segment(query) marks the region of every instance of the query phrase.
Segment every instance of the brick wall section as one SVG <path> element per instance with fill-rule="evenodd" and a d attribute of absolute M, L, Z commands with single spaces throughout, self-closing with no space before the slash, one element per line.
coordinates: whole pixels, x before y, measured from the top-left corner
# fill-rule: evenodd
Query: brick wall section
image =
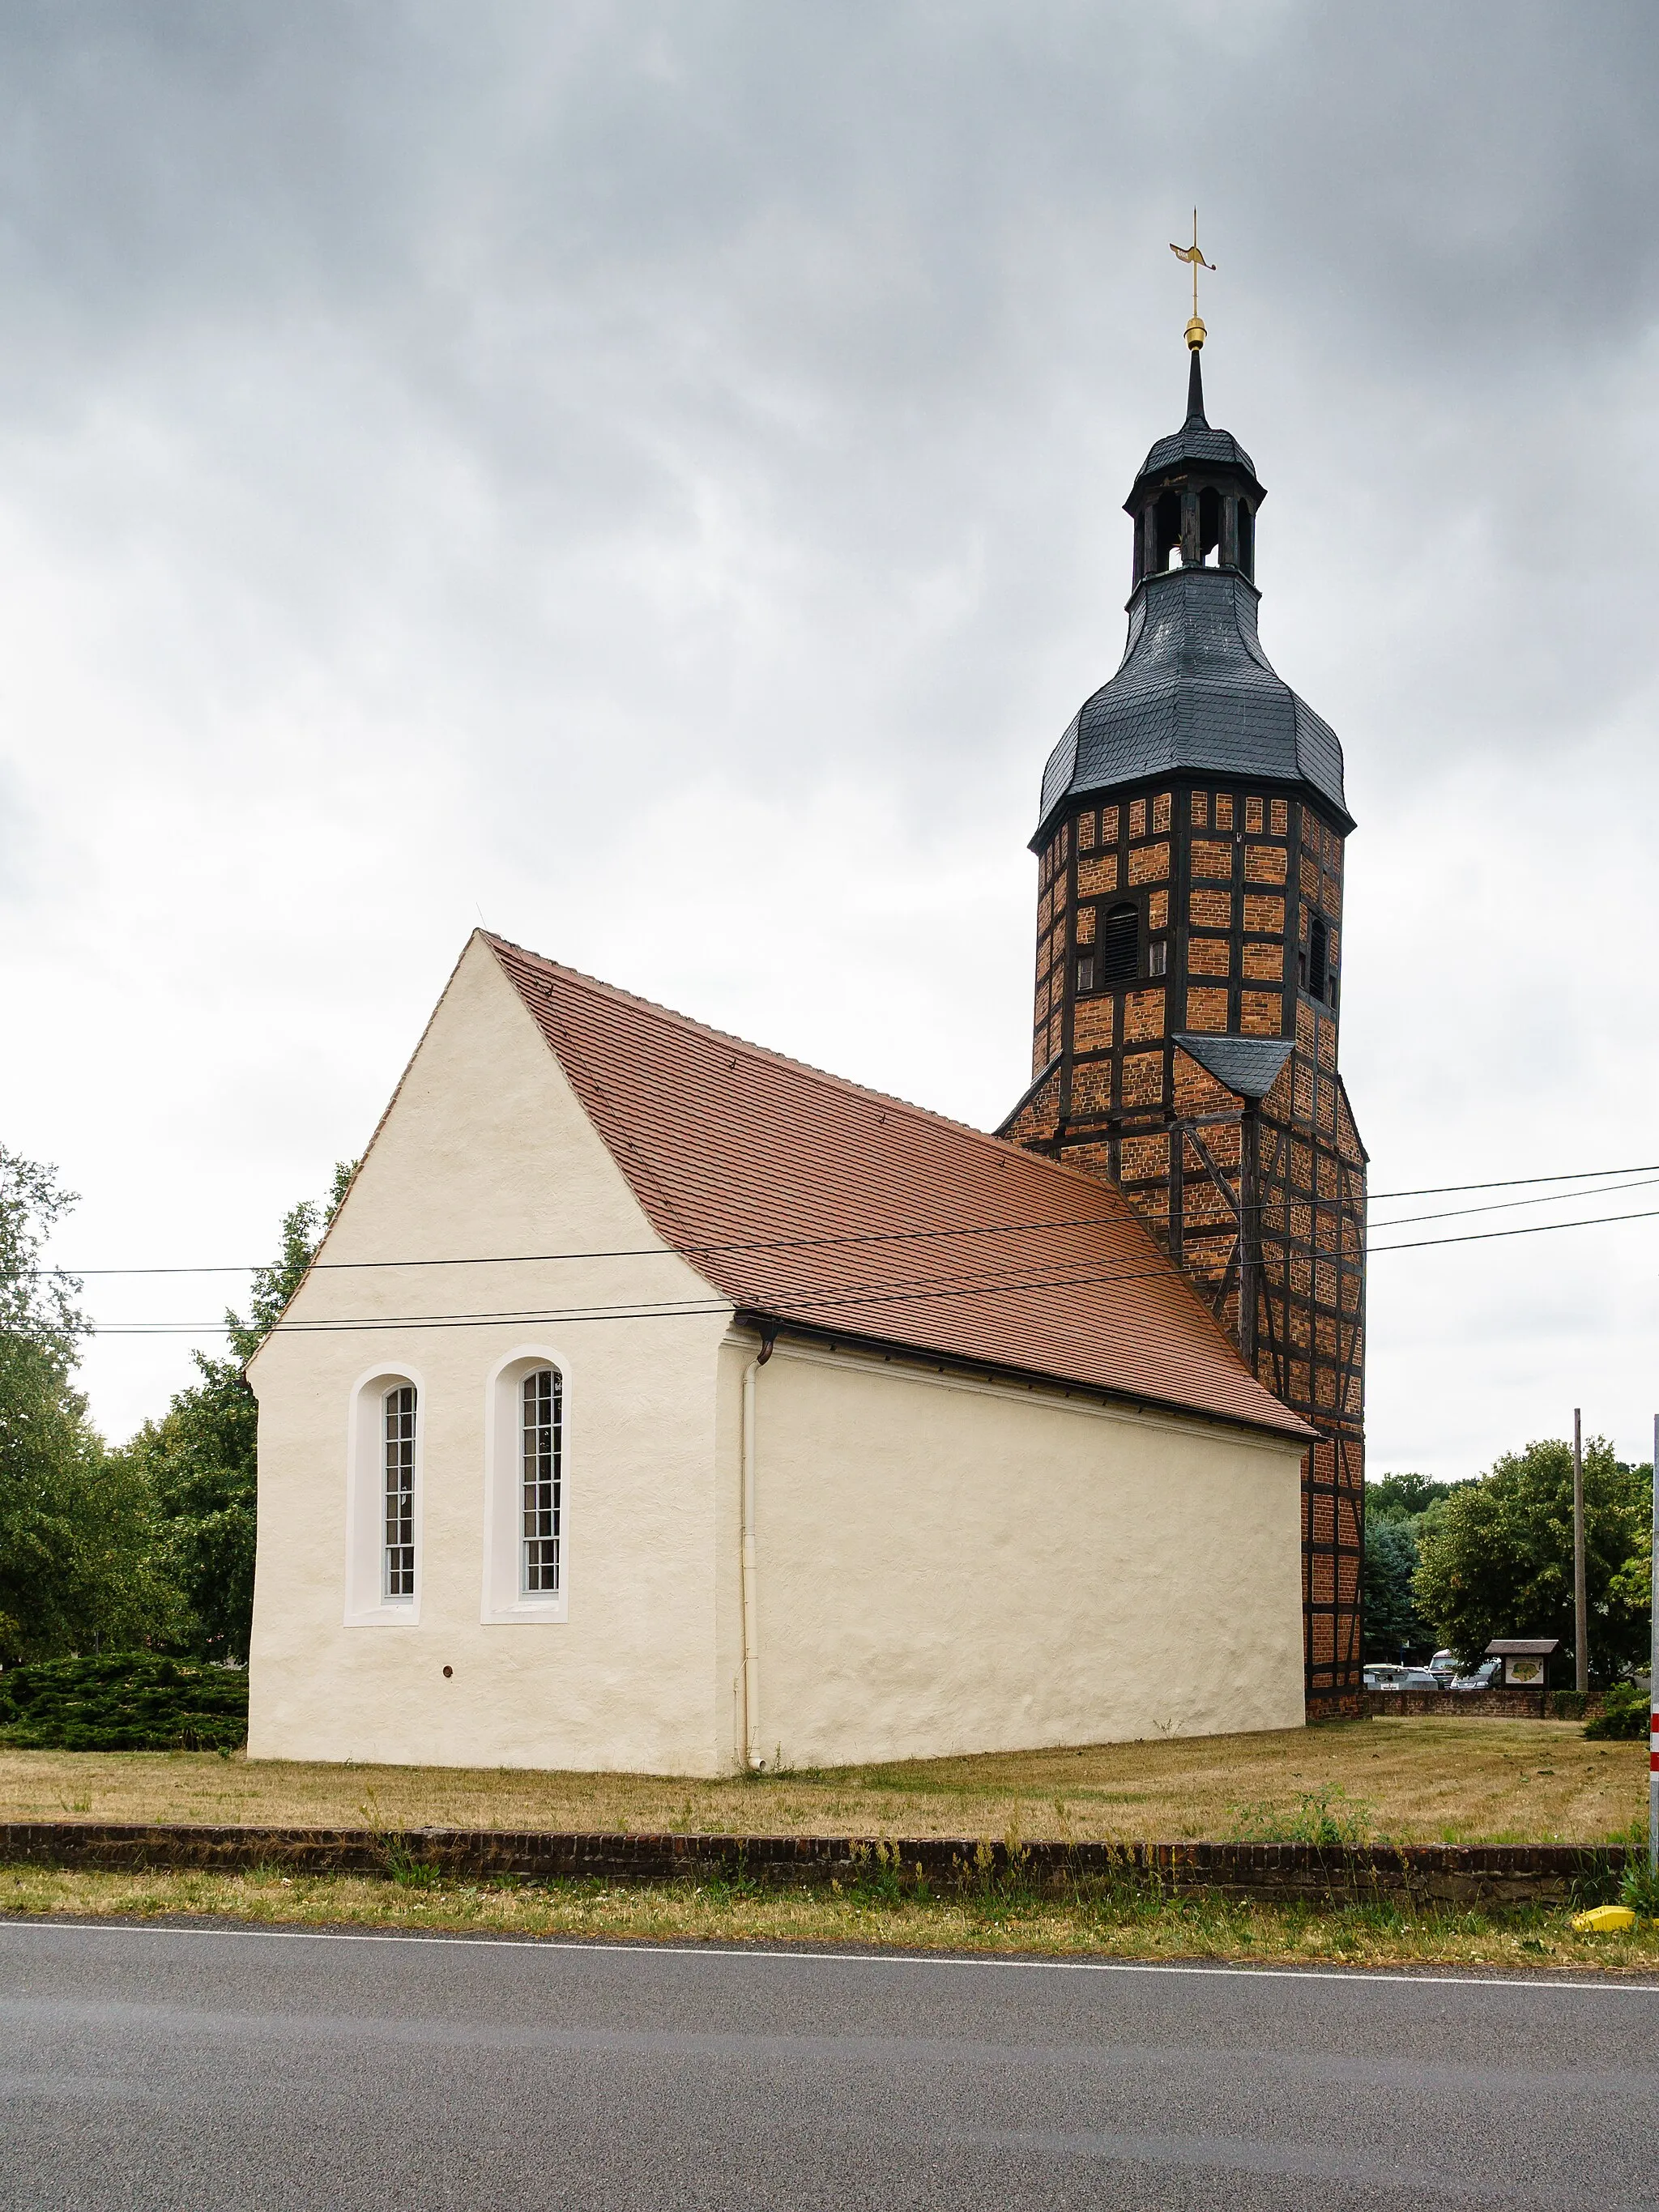
<path fill-rule="evenodd" d="M 1484 1692 L 1455 1692 L 1433 1690 L 1364 1691 L 1363 1706 L 1366 1717 L 1546 1718 L 1550 1692 L 1540 1689 L 1504 1686 Z"/>
<path fill-rule="evenodd" d="M 975 1838 L 873 1838 L 806 1835 L 757 1836 L 421 1829 L 392 1835 L 374 1831 L 45 1822 L 0 1824 L 0 1859 L 6 1863 L 110 1870 L 179 1869 L 226 1873 L 265 1866 L 309 1874 L 390 1875 L 395 1856 L 459 1879 L 509 1875 L 647 1882 L 741 1875 L 774 1885 L 854 1881 L 884 1866 L 927 1876 L 933 1887 L 974 1889 L 988 1877 L 1017 1875 L 1050 1894 L 1106 1882 L 1293 1900 L 1364 1901 L 1382 1896 L 1448 1903 L 1512 1905 L 1560 1901 L 1592 1889 L 1611 1894 L 1632 1855 L 1618 1846 L 1531 1845 L 1328 1847 L 1299 1844 L 1038 1842 L 1016 1846 Z"/>

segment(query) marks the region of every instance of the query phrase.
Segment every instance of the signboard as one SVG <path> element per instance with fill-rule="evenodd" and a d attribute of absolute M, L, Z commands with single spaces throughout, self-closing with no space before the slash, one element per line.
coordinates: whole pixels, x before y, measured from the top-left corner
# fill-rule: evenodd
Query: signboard
<path fill-rule="evenodd" d="M 1504 1662 L 1504 1679 L 1507 1685 L 1541 1687 L 1545 1678 L 1545 1661 L 1540 1657 L 1510 1656 Z"/>

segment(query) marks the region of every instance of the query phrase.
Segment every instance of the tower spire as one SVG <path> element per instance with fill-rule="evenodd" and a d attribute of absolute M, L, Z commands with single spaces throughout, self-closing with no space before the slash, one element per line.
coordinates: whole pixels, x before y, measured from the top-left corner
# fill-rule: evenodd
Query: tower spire
<path fill-rule="evenodd" d="M 1185 428 L 1197 426 L 1208 427 L 1205 410 L 1201 374 L 1201 356 L 1200 347 L 1194 344 L 1190 350 L 1188 410 Z"/>

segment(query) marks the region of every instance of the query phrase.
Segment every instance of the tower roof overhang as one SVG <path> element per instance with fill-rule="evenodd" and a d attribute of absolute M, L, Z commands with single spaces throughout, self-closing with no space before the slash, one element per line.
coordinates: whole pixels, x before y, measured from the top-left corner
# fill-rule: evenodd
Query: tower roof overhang
<path fill-rule="evenodd" d="M 1070 801 L 1164 775 L 1189 775 L 1296 788 L 1314 799 L 1345 834 L 1354 826 L 1346 804 L 1341 745 L 1334 732 L 1273 671 L 1257 637 L 1255 586 L 1236 570 L 1191 566 L 1152 574 L 1140 582 L 1128 604 L 1129 629 L 1123 659 L 1113 678 L 1084 703 L 1051 754 L 1044 771 L 1033 850 L 1040 848 Z"/>

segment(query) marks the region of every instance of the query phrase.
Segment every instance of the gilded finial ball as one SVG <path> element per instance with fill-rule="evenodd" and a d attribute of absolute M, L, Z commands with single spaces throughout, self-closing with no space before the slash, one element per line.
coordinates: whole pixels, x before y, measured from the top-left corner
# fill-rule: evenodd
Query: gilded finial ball
<path fill-rule="evenodd" d="M 1186 342 L 1190 350 L 1197 351 L 1203 346 L 1206 335 L 1206 326 L 1199 316 L 1195 315 L 1189 319 L 1185 331 Z"/>

